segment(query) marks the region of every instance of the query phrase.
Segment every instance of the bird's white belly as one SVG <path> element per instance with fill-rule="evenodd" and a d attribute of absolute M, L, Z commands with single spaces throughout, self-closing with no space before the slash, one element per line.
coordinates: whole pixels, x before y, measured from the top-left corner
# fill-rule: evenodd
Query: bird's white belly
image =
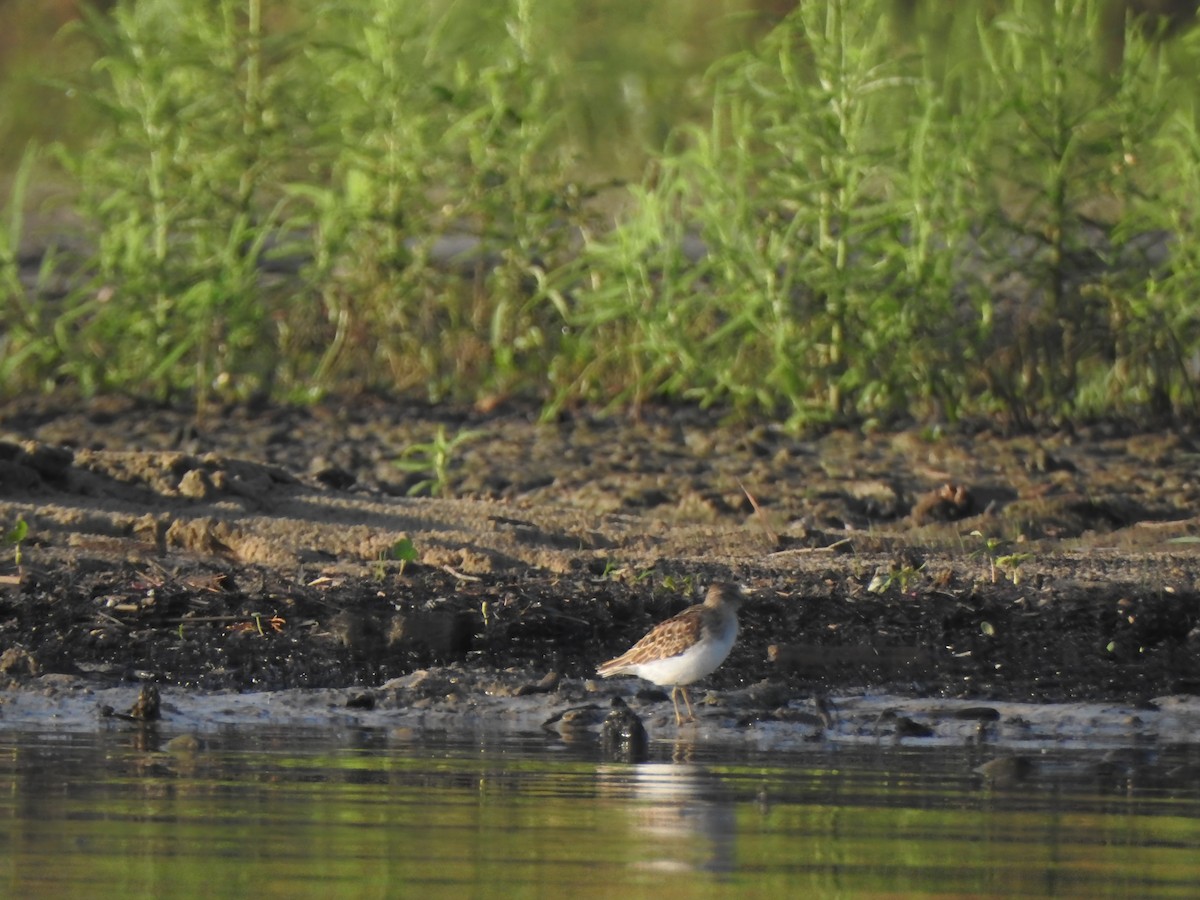
<path fill-rule="evenodd" d="M 724 634 L 713 634 L 711 640 L 701 642 L 675 656 L 664 659 L 648 661 L 630 666 L 625 670 L 662 686 L 688 685 L 711 673 L 726 659 L 736 639 L 736 627 L 726 629 Z"/>

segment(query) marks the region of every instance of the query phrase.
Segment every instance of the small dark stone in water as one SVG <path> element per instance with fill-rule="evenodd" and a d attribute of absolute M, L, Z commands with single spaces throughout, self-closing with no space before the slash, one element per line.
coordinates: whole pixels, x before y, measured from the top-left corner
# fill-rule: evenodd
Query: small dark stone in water
<path fill-rule="evenodd" d="M 935 732 L 931 727 L 915 721 L 907 717 L 898 716 L 895 721 L 896 730 L 895 736 L 899 738 L 912 737 L 926 738 L 933 736 Z"/>
<path fill-rule="evenodd" d="M 974 771 L 982 776 L 989 785 L 995 787 L 1010 787 L 1024 780 L 1032 774 L 1035 765 L 1029 758 L 1021 756 L 1009 756 L 994 759 L 978 767 Z"/>
<path fill-rule="evenodd" d="M 570 708 L 557 713 L 543 723 L 542 728 L 548 731 L 556 731 L 565 736 L 569 733 L 573 736 L 580 734 L 601 723 L 605 714 L 603 709 L 593 704 Z"/>
<path fill-rule="evenodd" d="M 602 724 L 600 735 L 603 752 L 608 758 L 626 762 L 641 762 L 646 760 L 648 755 L 648 736 L 640 719 L 618 696 L 612 700 L 612 709 Z"/>
<path fill-rule="evenodd" d="M 143 686 L 140 691 L 136 700 L 129 713 L 130 718 L 140 721 L 158 721 L 161 715 L 161 703 L 158 689 L 153 686 Z"/>
<path fill-rule="evenodd" d="M 371 693 L 365 692 L 350 696 L 346 701 L 345 706 L 350 709 L 354 709 L 373 710 L 376 705 L 376 696 Z"/>
<path fill-rule="evenodd" d="M 168 753 L 183 756 L 193 755 L 199 751 L 200 747 L 199 739 L 194 735 L 189 733 L 176 736 L 167 742 L 162 749 Z"/>
<path fill-rule="evenodd" d="M 932 728 L 901 715 L 895 709 L 887 709 L 880 713 L 875 724 L 875 728 L 877 735 L 881 725 L 891 724 L 895 729 L 894 738 L 917 737 L 931 737 L 934 733 Z"/>

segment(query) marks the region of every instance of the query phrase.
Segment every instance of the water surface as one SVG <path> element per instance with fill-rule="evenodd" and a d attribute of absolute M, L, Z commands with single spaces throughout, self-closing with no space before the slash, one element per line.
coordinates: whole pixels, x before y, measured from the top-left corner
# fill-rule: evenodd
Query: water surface
<path fill-rule="evenodd" d="M 1194 896 L 1200 880 L 1200 751 L 1190 745 L 1110 754 L 1071 752 L 1037 754 L 1028 768 L 991 784 L 973 770 L 988 754 L 978 749 L 816 745 L 809 751 L 780 754 L 656 741 L 651 762 L 636 765 L 603 762 L 594 743 L 571 745 L 540 736 L 467 743 L 384 730 L 233 729 L 201 736 L 197 750 L 165 751 L 170 734 L 115 728 L 88 735 L 31 730 L 0 732 L 0 890 L 8 897 L 399 897 L 403 896 L 556 897 L 811 896 L 949 894 L 1028 896 Z"/>

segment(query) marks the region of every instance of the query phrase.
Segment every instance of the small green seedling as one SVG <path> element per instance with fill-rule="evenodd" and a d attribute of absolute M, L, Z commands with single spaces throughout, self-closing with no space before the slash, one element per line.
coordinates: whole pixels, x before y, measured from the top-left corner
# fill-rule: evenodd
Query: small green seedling
<path fill-rule="evenodd" d="M 877 572 L 873 577 L 867 589 L 869 593 L 882 594 L 894 585 L 898 587 L 901 593 L 907 594 L 910 588 L 919 576 L 923 566 L 919 567 L 906 565 L 884 572 Z"/>
<path fill-rule="evenodd" d="M 394 464 L 403 471 L 423 474 L 427 476 L 409 488 L 408 495 L 413 496 L 425 493 L 431 496 L 445 496 L 449 489 L 449 473 L 456 451 L 465 444 L 479 437 L 483 433 L 476 430 L 460 431 L 451 438 L 447 437 L 445 427 L 440 424 L 434 437 L 430 442 L 409 446 Z"/>
<path fill-rule="evenodd" d="M 390 549 L 391 558 L 400 561 L 400 575 L 403 576 L 406 565 L 410 562 L 415 562 L 418 558 L 418 553 L 411 539 L 406 536 L 396 541 Z"/>
<path fill-rule="evenodd" d="M 971 531 L 971 536 L 978 538 L 983 542 L 983 547 L 971 555 L 984 555 L 988 561 L 991 583 L 995 584 L 997 580 L 997 567 L 1000 550 L 1004 543 L 1000 538 L 992 537 L 987 537 L 979 530 Z"/>
<path fill-rule="evenodd" d="M 665 590 L 689 594 L 694 590 L 694 586 L 692 576 L 686 576 L 680 579 L 676 579 L 673 575 L 666 575 L 662 581 L 662 586 Z"/>
<path fill-rule="evenodd" d="M 3 541 L 6 546 L 12 546 L 14 549 L 14 564 L 19 567 L 22 562 L 22 549 L 21 545 L 28 535 L 28 524 L 23 518 L 19 518 L 13 528 L 5 533 Z"/>
<path fill-rule="evenodd" d="M 400 563 L 399 575 L 403 576 L 405 568 L 409 562 L 415 562 L 418 558 L 418 553 L 411 539 L 407 537 L 398 539 L 389 547 L 380 551 L 372 565 L 377 580 L 384 580 L 387 571 L 385 563 L 397 559 Z"/>
<path fill-rule="evenodd" d="M 1004 553 L 1006 541 L 995 537 L 985 537 L 981 531 L 971 531 L 971 536 L 978 538 L 983 542 L 983 547 L 971 554 L 974 556 L 981 555 L 985 556 L 988 562 L 991 583 L 995 584 L 998 579 L 998 571 L 1006 577 L 1015 585 L 1019 585 L 1021 579 L 1020 566 L 1034 555 L 1020 552 Z"/>
<path fill-rule="evenodd" d="M 1029 553 L 1010 553 L 996 558 L 995 565 L 1003 571 L 1014 585 L 1019 585 L 1021 580 L 1020 567 L 1026 560 L 1032 558 L 1033 554 Z"/>

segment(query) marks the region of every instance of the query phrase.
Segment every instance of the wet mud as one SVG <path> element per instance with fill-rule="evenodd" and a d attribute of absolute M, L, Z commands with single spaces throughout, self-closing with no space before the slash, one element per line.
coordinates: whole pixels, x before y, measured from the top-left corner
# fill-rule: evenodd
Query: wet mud
<path fill-rule="evenodd" d="M 26 522 L 27 534 L 0 547 L 0 682 L 16 692 L 135 690 L 149 684 L 171 694 L 336 689 L 345 703 L 388 706 L 383 686 L 435 672 L 458 672 L 435 702 L 458 710 L 446 697 L 501 680 L 549 716 L 619 695 L 653 716 L 670 707 L 665 691 L 633 679 L 593 682 L 594 666 L 622 651 L 654 624 L 697 600 L 714 579 L 740 581 L 750 589 L 737 645 L 724 665 L 703 683 L 732 729 L 820 714 L 820 698 L 870 695 L 968 703 L 1102 703 L 1147 710 L 1200 691 L 1199 452 L 1191 434 L 1111 425 L 1015 436 L 978 426 L 871 433 L 841 430 L 798 437 L 770 425 L 741 426 L 695 411 L 645 408 L 637 419 L 570 413 L 545 424 L 529 409 L 454 410 L 362 398 L 310 408 L 250 405 L 211 410 L 205 414 L 124 400 L 16 402 L 0 409 L 0 533 Z M 462 435 L 444 467 L 412 472 L 394 461 L 427 458 L 440 428 L 447 439 Z M 432 481 L 445 497 L 408 496 L 423 481 Z"/>

